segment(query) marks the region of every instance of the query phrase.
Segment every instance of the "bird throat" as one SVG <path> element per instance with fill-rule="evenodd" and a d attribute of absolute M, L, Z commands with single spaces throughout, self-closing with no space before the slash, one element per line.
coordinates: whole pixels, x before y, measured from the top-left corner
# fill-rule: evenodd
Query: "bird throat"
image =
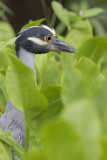
<path fill-rule="evenodd" d="M 24 49 L 21 48 L 18 52 L 18 54 L 17 54 L 19 59 L 30 68 L 33 70 L 35 78 L 36 84 L 37 82 L 36 69 L 35 70 L 34 59 L 35 54 L 28 52 Z"/>

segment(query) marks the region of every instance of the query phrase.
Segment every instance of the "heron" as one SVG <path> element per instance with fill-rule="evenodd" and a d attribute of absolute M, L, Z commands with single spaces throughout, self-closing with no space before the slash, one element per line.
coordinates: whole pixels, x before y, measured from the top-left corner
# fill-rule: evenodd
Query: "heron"
<path fill-rule="evenodd" d="M 37 80 L 36 71 L 34 63 L 34 60 L 35 54 L 42 54 L 47 53 L 51 51 L 59 51 L 72 53 L 76 53 L 77 51 L 77 50 L 68 44 L 60 40 L 56 37 L 56 33 L 54 29 L 52 29 L 45 25 L 40 25 L 42 26 L 35 26 L 29 27 L 20 32 L 18 36 L 15 41 L 15 46 L 16 56 L 25 64 L 34 71 L 35 82 L 37 85 Z M 10 100 L 7 103 L 5 112 L 4 113 L 0 118 L 0 125 L 2 129 L 6 131 L 10 130 L 11 131 L 14 138 L 14 139 L 24 147 L 25 141 L 25 124 L 24 113 L 19 110 L 14 106 Z"/>

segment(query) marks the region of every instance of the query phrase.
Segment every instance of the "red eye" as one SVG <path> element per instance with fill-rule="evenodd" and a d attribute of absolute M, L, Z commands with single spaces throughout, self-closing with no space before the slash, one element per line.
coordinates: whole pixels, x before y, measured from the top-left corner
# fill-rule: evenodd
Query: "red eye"
<path fill-rule="evenodd" d="M 52 35 L 48 35 L 47 37 L 46 35 L 46 40 L 47 42 L 51 41 L 52 37 Z"/>

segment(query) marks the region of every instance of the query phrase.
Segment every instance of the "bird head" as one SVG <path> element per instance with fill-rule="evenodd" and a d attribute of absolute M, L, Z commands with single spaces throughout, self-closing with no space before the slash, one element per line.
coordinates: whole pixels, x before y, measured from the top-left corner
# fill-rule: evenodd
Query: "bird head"
<path fill-rule="evenodd" d="M 18 53 L 18 51 L 22 48 L 26 50 L 28 52 L 33 53 L 31 54 L 36 54 L 47 53 L 51 51 L 61 51 L 73 53 L 78 52 L 73 47 L 66 43 L 62 41 L 57 38 L 56 39 L 56 35 L 55 30 L 48 27 L 44 25 L 40 26 L 37 26 L 29 27 L 21 32 L 20 33 L 15 42 L 15 45 L 16 53 Z"/>

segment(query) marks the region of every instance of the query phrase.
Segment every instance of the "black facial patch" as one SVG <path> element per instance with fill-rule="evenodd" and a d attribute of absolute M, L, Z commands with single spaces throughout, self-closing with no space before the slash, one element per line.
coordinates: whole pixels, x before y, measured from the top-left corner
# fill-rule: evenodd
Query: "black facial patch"
<path fill-rule="evenodd" d="M 27 39 L 30 37 L 36 37 L 42 40 L 43 41 L 45 41 L 44 37 L 50 34 L 52 35 L 52 34 L 49 30 L 42 27 L 30 27 L 21 32 L 17 39 L 16 38 L 15 45 L 16 53 L 18 54 L 19 49 L 22 48 L 23 48 L 29 52 L 34 53 L 45 53 L 50 51 L 48 47 L 47 45 L 47 49 L 45 45 L 44 46 L 36 44 L 29 40 Z"/>

